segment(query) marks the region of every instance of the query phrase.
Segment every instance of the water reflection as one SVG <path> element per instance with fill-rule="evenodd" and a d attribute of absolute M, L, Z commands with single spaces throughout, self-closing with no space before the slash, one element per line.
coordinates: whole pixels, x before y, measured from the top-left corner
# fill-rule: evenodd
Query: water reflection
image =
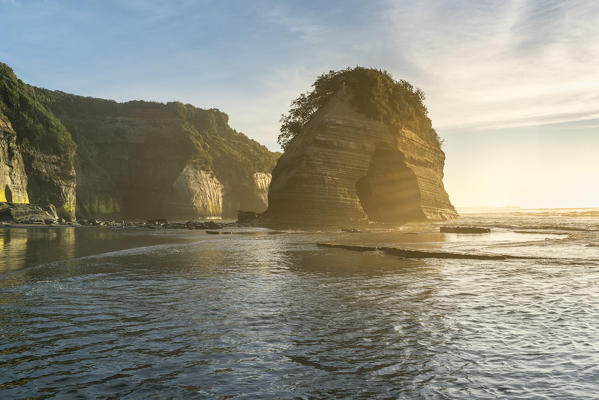
<path fill-rule="evenodd" d="M 0 257 L 0 273 L 18 269 L 36 262 L 71 258 L 75 256 L 75 229 L 71 227 L 67 228 L 45 228 L 13 229 L 0 229 L 0 245 L 2 248 L 2 254 Z"/>
<path fill-rule="evenodd" d="M 591 295 L 599 282 L 599 268 L 588 264 L 544 264 L 531 260 L 481 262 L 476 260 L 408 260 L 375 252 L 358 253 L 314 245 L 323 241 L 408 247 L 423 239 L 403 232 L 347 233 L 293 233 L 263 236 L 206 235 L 201 232 L 126 232 L 98 229 L 75 229 L 73 239 L 62 239 L 59 231 L 45 238 L 63 260 L 39 264 L 40 257 L 53 252 L 26 235 L 3 236 L 2 248 L 24 236 L 27 249 L 10 253 L 26 260 L 21 269 L 5 269 L 0 278 L 0 398 L 58 397 L 193 398 L 265 397 L 270 398 L 457 398 L 554 396 L 570 398 L 596 392 L 597 354 L 591 350 L 599 340 L 599 297 Z M 443 247 L 457 244 L 431 231 L 425 246 Z M 541 253 L 550 241 L 528 243 L 525 247 Z M 575 390 L 567 387 L 572 381 L 579 382 Z M 468 249 L 472 240 L 460 244 Z"/>
<path fill-rule="evenodd" d="M 180 241 L 173 235 L 150 235 L 144 232 L 134 231 L 121 231 L 109 229 L 93 228 L 58 227 L 35 227 L 31 228 L 0 228 L 0 235 L 0 274 L 11 271 L 15 271 L 26 267 L 95 254 L 146 245 Z"/>

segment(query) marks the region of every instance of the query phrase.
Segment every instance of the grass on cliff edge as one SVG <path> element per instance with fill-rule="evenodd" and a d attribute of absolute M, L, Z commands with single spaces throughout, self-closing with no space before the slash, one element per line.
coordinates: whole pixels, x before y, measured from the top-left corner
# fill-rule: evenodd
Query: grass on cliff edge
<path fill-rule="evenodd" d="M 35 89 L 19 80 L 10 67 L 0 62 L 0 110 L 10 121 L 17 135 L 17 141 L 23 148 L 67 157 L 72 166 L 75 151 L 77 147 L 70 134 L 62 124 L 46 107 L 36 100 Z"/>
<path fill-rule="evenodd" d="M 425 95 L 420 89 L 415 88 L 408 82 L 404 80 L 395 81 L 387 71 L 361 67 L 355 67 L 327 73 L 319 76 L 312 86 L 312 90 L 302 94 L 292 102 L 291 107 L 287 115 L 282 115 L 280 133 L 277 140 L 284 150 L 295 137 L 300 134 L 303 128 L 311 119 L 318 110 L 322 107 L 344 86 L 349 89 L 352 103 L 358 111 L 375 120 L 380 121 L 395 129 L 409 129 L 428 142 L 440 145 L 440 138 L 432 127 L 431 121 L 428 117 L 428 111 L 424 105 Z"/>

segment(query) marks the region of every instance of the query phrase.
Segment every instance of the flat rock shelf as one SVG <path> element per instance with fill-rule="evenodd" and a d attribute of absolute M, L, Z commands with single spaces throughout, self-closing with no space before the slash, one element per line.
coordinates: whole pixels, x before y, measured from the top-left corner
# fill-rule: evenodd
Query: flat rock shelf
<path fill-rule="evenodd" d="M 453 259 L 495 260 L 520 259 L 528 259 L 532 257 L 513 256 L 489 254 L 470 254 L 434 251 L 428 251 L 405 249 L 390 247 L 385 247 L 363 246 L 326 243 L 317 243 L 317 246 L 322 247 L 336 248 L 354 251 L 364 252 L 369 251 L 381 251 L 387 254 L 398 256 L 404 258 L 416 258 L 420 259 L 425 258 Z"/>

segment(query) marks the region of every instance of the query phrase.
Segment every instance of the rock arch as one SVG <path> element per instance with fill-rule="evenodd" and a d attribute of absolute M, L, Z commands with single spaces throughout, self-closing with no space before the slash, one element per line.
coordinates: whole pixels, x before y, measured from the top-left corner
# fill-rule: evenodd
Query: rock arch
<path fill-rule="evenodd" d="M 402 152 L 386 143 L 379 143 L 371 159 L 367 174 L 356 182 L 356 192 L 364 211 L 367 215 L 369 220 L 373 221 L 399 223 L 426 219 L 421 209 L 420 189 L 416 175 L 406 163 Z"/>

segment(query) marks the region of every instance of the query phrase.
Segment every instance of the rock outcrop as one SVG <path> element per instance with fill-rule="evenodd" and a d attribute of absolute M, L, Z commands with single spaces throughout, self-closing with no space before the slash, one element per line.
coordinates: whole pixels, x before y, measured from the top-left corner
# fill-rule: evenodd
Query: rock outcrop
<path fill-rule="evenodd" d="M 121 103 L 32 87 L 19 81 L 7 66 L 0 64 L 0 110 L 6 117 L 0 130 L 0 184 L 8 185 L 13 200 L 20 199 L 44 206 L 55 204 L 59 216 L 71 219 L 76 215 L 82 218 L 154 218 L 185 219 L 203 217 L 235 217 L 239 209 L 260 212 L 266 210 L 267 190 L 271 172 L 278 155 L 228 126 L 228 115 L 216 109 L 205 110 L 175 102 L 165 104 L 140 101 Z M 22 166 L 25 173 L 16 174 L 14 166 Z"/>
<path fill-rule="evenodd" d="M 344 226 L 372 221 L 394 223 L 422 220 L 443 220 L 458 216 L 450 202 L 442 181 L 445 156 L 438 143 L 424 140 L 421 136 L 407 129 L 394 129 L 383 123 L 372 119 L 357 111 L 351 101 L 348 91 L 344 89 L 333 96 L 326 105 L 320 108 L 297 136 L 289 144 L 274 169 L 269 192 L 269 206 L 265 218 L 272 225 L 285 225 Z"/>
<path fill-rule="evenodd" d="M 40 205 L 44 207 L 56 207 L 59 216 L 71 221 L 75 219 L 76 203 L 76 190 L 75 169 L 72 161 L 65 157 L 59 155 L 46 153 L 42 151 L 29 149 L 24 149 L 23 152 L 25 169 L 28 178 L 27 191 L 31 203 Z"/>
<path fill-rule="evenodd" d="M 27 176 L 25 172 L 24 164 L 22 155 L 16 143 L 16 135 L 10 123 L 0 112 L 0 202 L 25 203 L 29 203 L 27 191 Z"/>
<path fill-rule="evenodd" d="M 174 194 L 172 203 L 170 207 L 175 214 L 184 215 L 218 217 L 222 215 L 223 211 L 223 185 L 212 172 L 208 172 L 190 163 L 181 172 L 173 184 Z"/>
<path fill-rule="evenodd" d="M 44 208 L 38 205 L 18 203 L 3 202 L 5 203 L 0 203 L 0 223 L 38 224 L 52 224 L 57 223 L 59 219 L 53 206 Z"/>

